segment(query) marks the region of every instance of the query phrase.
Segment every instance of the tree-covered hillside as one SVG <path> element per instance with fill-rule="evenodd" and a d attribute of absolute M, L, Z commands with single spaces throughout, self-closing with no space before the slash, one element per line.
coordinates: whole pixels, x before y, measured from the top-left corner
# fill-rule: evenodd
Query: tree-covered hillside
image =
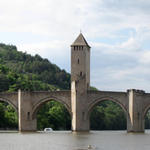
<path fill-rule="evenodd" d="M 57 66 L 46 59 L 41 58 L 39 55 L 32 56 L 28 54 L 21 52 L 17 51 L 17 50 L 16 46 L 10 45 L 0 44 L 0 74 L 0 83 L 3 83 L 0 87 L 0 91 L 7 91 L 7 90 L 11 91 L 15 91 L 19 88 L 23 90 L 28 90 L 32 91 L 37 90 L 54 90 L 58 88 L 61 89 L 69 89 L 70 87 L 70 74 L 66 73 L 66 71 L 61 69 Z"/>

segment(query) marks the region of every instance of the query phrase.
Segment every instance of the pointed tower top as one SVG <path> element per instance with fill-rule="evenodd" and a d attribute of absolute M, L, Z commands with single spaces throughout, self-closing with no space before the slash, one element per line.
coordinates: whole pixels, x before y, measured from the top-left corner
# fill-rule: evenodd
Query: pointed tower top
<path fill-rule="evenodd" d="M 76 40 L 74 42 L 71 46 L 88 46 L 90 48 L 89 44 L 87 42 L 84 37 L 82 33 L 80 33 Z"/>

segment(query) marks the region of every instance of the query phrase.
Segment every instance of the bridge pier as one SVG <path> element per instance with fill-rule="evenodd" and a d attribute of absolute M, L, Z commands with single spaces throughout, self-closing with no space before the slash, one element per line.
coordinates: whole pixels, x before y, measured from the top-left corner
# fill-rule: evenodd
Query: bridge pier
<path fill-rule="evenodd" d="M 32 103 L 31 105 L 32 100 L 30 96 L 30 94 L 23 92 L 22 93 L 20 89 L 18 92 L 18 111 L 19 127 L 19 131 L 22 132 L 29 132 L 36 131 L 37 129 L 37 124 L 36 126 L 37 122 L 35 117 L 35 119 L 32 119 L 31 115 L 32 109 Z"/>
<path fill-rule="evenodd" d="M 77 89 L 78 83 L 77 85 L 75 81 L 73 81 L 71 87 L 72 85 L 71 90 L 71 99 L 72 115 L 72 131 L 79 132 L 84 132 L 89 131 L 89 118 L 87 116 L 86 106 L 87 94 L 85 90 L 83 90 L 84 88 L 79 90 L 79 86 Z"/>
<path fill-rule="evenodd" d="M 82 113 L 85 113 L 81 111 L 77 113 L 75 115 L 75 112 L 72 118 L 72 131 L 75 132 L 88 132 L 89 130 L 89 119 L 85 118 L 84 119 L 84 114 Z"/>
<path fill-rule="evenodd" d="M 142 115 L 143 117 L 142 108 L 142 96 L 145 92 L 141 90 L 130 89 L 132 90 L 128 90 L 129 101 L 128 106 L 127 124 L 127 132 L 144 132 L 144 121 Z"/>

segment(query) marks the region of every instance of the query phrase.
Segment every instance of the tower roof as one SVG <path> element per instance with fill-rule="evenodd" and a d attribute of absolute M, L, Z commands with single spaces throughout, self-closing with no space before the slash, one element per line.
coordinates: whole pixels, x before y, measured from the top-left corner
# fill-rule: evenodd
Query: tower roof
<path fill-rule="evenodd" d="M 87 42 L 84 37 L 82 33 L 80 33 L 76 40 L 74 42 L 71 46 L 88 46 L 90 48 L 89 44 Z"/>

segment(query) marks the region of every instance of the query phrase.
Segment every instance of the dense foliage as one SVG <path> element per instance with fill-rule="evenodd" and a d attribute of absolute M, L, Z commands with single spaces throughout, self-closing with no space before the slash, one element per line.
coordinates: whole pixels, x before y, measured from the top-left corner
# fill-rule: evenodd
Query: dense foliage
<path fill-rule="evenodd" d="M 28 54 L 21 52 L 17 51 L 17 50 L 16 46 L 10 45 L 0 44 L 0 64 L 3 65 L 7 66 L 9 69 L 9 76 L 12 76 L 12 79 L 10 85 L 14 87 L 13 88 L 12 90 L 16 90 L 20 88 L 24 90 L 51 90 L 51 86 L 50 88 L 49 85 L 56 88 L 65 89 L 69 89 L 70 87 L 70 74 L 66 73 L 66 71 L 61 69 L 46 59 L 41 58 L 39 55 L 32 56 Z M 4 84 L 4 82 L 8 84 L 8 80 L 4 75 L 1 75 L 1 80 Z M 1 91 L 8 90 L 8 85 L 6 87 L 2 87 Z M 22 80 L 25 83 L 21 83 Z M 40 84 L 41 88 L 38 88 Z M 4 71 L 3 73 L 5 74 L 5 70 L 2 71 Z M 16 85 L 13 84 L 18 84 Z M 23 84 L 28 84 L 26 85 Z"/>
<path fill-rule="evenodd" d="M 111 101 L 104 101 L 100 103 L 93 109 L 93 111 L 91 113 L 90 120 L 91 124 L 89 125 L 91 125 L 91 129 L 94 130 L 121 130 L 126 129 L 126 119 L 125 112 L 120 107 L 120 106 L 115 103 Z"/>
<path fill-rule="evenodd" d="M 38 55 L 32 56 L 28 54 L 21 52 L 17 51 L 16 46 L 10 45 L 0 44 L 0 92 L 7 91 L 16 91 L 20 89 L 28 91 L 36 91 L 40 90 L 47 91 L 53 91 L 59 89 L 70 89 L 70 74 L 66 73 L 66 71 L 61 69 L 47 60 L 42 58 Z M 116 129 L 120 130 L 122 129 L 126 129 L 126 117 L 123 111 L 119 106 L 114 103 L 110 101 L 104 101 L 96 106 L 93 110 L 90 116 L 91 130 L 105 130 L 109 129 L 111 130 Z M 66 109 L 63 105 L 59 103 L 54 101 L 50 101 L 41 107 L 37 115 L 37 121 L 38 129 L 41 130 L 46 127 L 50 127 L 56 130 L 67 130 L 71 129 L 71 119 L 70 115 Z M 18 125 L 17 114 L 13 108 L 8 104 L 4 102 L 0 102 L 0 129 L 16 129 Z M 146 117 L 146 128 L 150 127 L 150 112 Z M 97 88 L 91 87 L 92 90 L 96 90 Z"/>
<path fill-rule="evenodd" d="M 146 115 L 145 120 L 145 129 L 150 129 L 150 110 L 149 110 Z"/>
<path fill-rule="evenodd" d="M 17 129 L 18 127 L 18 120 L 16 111 L 13 109 L 15 108 L 11 108 L 13 107 L 4 102 L 1 102 L 0 105 L 0 129 Z"/>
<path fill-rule="evenodd" d="M 42 106 L 42 107 L 39 111 L 37 115 L 37 125 L 39 130 L 43 129 L 47 127 L 50 127 L 55 130 L 71 130 L 71 119 L 70 115 L 67 110 L 63 105 L 58 102 L 54 101 L 51 101 L 46 104 Z"/>

